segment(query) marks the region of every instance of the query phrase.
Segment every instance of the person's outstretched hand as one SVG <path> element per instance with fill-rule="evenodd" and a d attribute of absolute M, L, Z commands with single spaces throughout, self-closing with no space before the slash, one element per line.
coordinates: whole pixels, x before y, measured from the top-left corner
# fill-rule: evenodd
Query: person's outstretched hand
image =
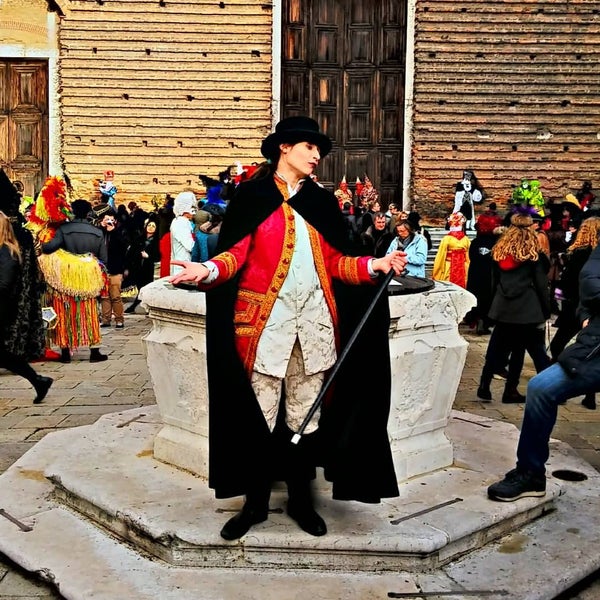
<path fill-rule="evenodd" d="M 397 276 L 399 275 L 404 271 L 407 261 L 406 253 L 401 251 L 394 251 L 389 254 L 381 258 L 377 258 L 373 260 L 372 265 L 373 270 L 382 272 L 386 275 L 392 268 Z"/>
<path fill-rule="evenodd" d="M 209 276 L 209 270 L 202 263 L 174 260 L 170 264 L 183 267 L 183 269 L 178 273 L 169 277 L 168 281 L 173 284 L 184 283 L 197 283 L 201 282 Z"/>

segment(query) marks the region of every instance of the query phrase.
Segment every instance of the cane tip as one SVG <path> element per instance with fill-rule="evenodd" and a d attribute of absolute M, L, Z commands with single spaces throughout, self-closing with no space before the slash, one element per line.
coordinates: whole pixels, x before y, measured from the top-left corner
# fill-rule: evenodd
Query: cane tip
<path fill-rule="evenodd" d="M 301 435 L 297 433 L 292 437 L 291 442 L 291 443 L 297 445 L 299 442 L 301 438 Z"/>

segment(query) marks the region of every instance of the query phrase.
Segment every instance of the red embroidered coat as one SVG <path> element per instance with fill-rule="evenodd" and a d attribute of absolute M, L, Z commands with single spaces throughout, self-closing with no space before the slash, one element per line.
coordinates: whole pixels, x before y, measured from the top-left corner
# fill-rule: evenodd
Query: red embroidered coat
<path fill-rule="evenodd" d="M 270 463 L 276 474 L 281 454 L 286 454 L 291 446 L 289 440 L 277 440 L 277 429 L 271 434 L 254 393 L 249 376 L 260 336 L 289 267 L 293 247 L 294 225 L 292 207 L 307 223 L 316 268 L 340 346 L 344 347 L 377 289 L 376 285 L 347 285 L 373 282 L 368 273 L 368 256 L 348 256 L 346 233 L 342 215 L 334 195 L 307 179 L 300 191 L 286 202 L 287 188 L 278 186 L 272 176 L 241 183 L 228 207 L 219 236 L 217 254 L 213 259 L 219 268 L 219 277 L 206 288 L 207 311 L 206 322 L 209 393 L 209 484 L 218 498 L 246 494 Z M 321 412 L 314 462 L 324 467 L 325 477 L 333 483 L 333 498 L 378 503 L 381 498 L 397 496 L 398 491 L 387 431 L 391 383 L 389 349 L 389 307 L 387 298 L 383 296 L 339 372 L 330 398 Z M 377 368 L 377 377 L 371 375 L 370 368 Z"/>
<path fill-rule="evenodd" d="M 234 309 L 235 339 L 236 348 L 247 372 L 251 374 L 259 340 L 289 270 L 295 241 L 295 218 L 290 205 L 284 202 L 253 231 L 229 249 L 210 259 L 218 266 L 219 276 L 208 288 L 219 285 L 240 273 Z M 356 257 L 346 256 L 331 246 L 317 230 L 307 222 L 315 267 L 336 332 L 339 324 L 338 314 L 331 281 L 336 278 L 347 284 L 372 283 L 368 268 L 369 257 Z M 278 189 L 287 196 L 286 183 L 278 182 Z M 336 346 L 339 352 L 339 335 L 336 335 Z"/>

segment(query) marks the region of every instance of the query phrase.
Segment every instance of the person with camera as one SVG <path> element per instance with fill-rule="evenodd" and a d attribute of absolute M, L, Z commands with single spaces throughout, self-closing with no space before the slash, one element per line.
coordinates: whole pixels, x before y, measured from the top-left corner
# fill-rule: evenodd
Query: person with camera
<path fill-rule="evenodd" d="M 103 239 L 106 247 L 107 257 L 106 267 L 109 277 L 108 295 L 104 295 L 101 299 L 101 312 L 102 320 L 101 327 L 110 327 L 113 314 L 116 328 L 124 328 L 124 308 L 121 293 L 122 283 L 125 271 L 126 258 L 129 242 L 123 228 L 117 226 L 117 221 L 113 213 L 109 212 L 104 215 L 99 223 L 103 233 Z"/>

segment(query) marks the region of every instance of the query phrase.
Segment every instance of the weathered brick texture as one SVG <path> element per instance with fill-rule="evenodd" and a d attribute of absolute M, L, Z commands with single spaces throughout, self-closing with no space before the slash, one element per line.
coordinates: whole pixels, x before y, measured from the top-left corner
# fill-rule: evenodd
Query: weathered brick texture
<path fill-rule="evenodd" d="M 546 200 L 561 200 L 566 193 L 578 190 L 586 178 L 600 188 L 600 68 L 600 1 L 578 0 L 565 2 L 528 0 L 478 1 L 418 0 L 416 14 L 414 120 L 411 195 L 418 203 L 420 213 L 441 217 L 452 208 L 455 183 L 460 180 L 463 168 L 472 167 L 490 198 L 503 207 L 521 177 L 538 178 Z"/>
<path fill-rule="evenodd" d="M 60 26 L 60 64 L 62 135 L 64 167 L 76 190 L 87 196 L 105 169 L 114 169 L 119 201 L 150 199 L 154 194 L 176 193 L 185 187 L 202 188 L 198 173 L 217 176 L 218 172 L 238 160 L 244 163 L 260 160 L 259 144 L 271 127 L 271 44 L 272 12 L 270 3 L 236 0 L 219 3 L 212 0 L 88 0 L 67 2 L 63 0 L 60 5 L 64 12 Z"/>

